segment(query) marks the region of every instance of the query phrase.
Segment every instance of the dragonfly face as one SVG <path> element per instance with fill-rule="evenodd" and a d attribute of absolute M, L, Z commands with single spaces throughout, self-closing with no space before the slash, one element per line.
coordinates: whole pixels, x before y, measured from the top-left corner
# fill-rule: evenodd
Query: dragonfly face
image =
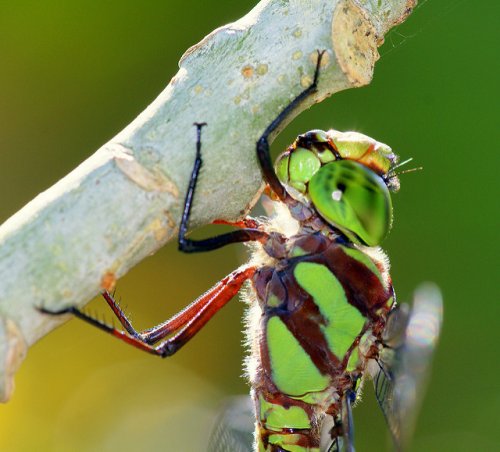
<path fill-rule="evenodd" d="M 395 190 L 400 185 L 396 175 L 389 176 L 391 169 L 397 162 L 397 157 L 388 146 L 362 134 L 354 132 L 346 132 L 313 130 L 299 137 L 278 159 L 276 166 L 278 176 L 291 196 L 301 203 L 312 204 L 314 208 L 326 222 L 340 231 L 355 243 L 373 246 L 379 245 L 390 229 L 392 218 L 392 206 L 389 189 Z"/>
<path fill-rule="evenodd" d="M 279 228 L 274 220 L 245 218 L 236 222 L 218 221 L 240 229 L 204 240 L 192 240 L 186 237 L 189 219 L 201 166 L 201 132 L 206 123 L 195 123 L 197 134 L 195 160 L 187 193 L 179 233 L 179 250 L 186 252 L 209 251 L 236 242 L 254 242 L 256 251 L 250 263 L 234 271 L 179 313 L 163 323 L 143 331 L 137 331 L 109 292 L 102 294 L 125 330 L 121 331 L 105 324 L 72 307 L 57 311 L 44 308 L 42 312 L 53 315 L 71 313 L 134 347 L 161 357 L 171 356 L 184 345 L 250 280 L 251 285 L 247 335 L 250 352 L 247 368 L 254 408 L 250 417 L 255 420 L 255 450 L 262 452 L 288 452 L 353 451 L 352 406 L 365 376 L 369 374 L 374 378 L 377 397 L 397 445 L 403 445 L 408 436 L 428 362 L 439 331 L 440 319 L 440 300 L 438 292 L 427 291 L 421 297 L 429 302 L 416 304 L 414 310 L 396 310 L 394 293 L 388 271 L 388 260 L 378 246 L 390 228 L 392 216 L 390 193 L 400 187 L 395 172 L 397 158 L 388 146 L 359 133 L 314 130 L 300 136 L 277 161 L 275 173 L 270 159 L 268 138 L 303 100 L 316 90 L 323 52 L 319 51 L 313 83 L 291 102 L 261 135 L 256 148 L 263 176 L 273 200 L 284 207 L 296 228 Z M 223 416 L 209 444 L 216 452 L 249 450 L 248 435 L 236 416 Z M 238 414 L 238 407 L 229 408 Z"/>

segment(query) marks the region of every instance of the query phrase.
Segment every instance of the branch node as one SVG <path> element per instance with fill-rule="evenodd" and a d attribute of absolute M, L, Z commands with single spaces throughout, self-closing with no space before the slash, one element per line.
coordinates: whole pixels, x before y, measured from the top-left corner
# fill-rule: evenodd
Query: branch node
<path fill-rule="evenodd" d="M 179 191 L 176 185 L 170 180 L 158 171 L 148 169 L 139 163 L 129 149 L 117 143 L 111 143 L 105 148 L 113 153 L 115 164 L 121 171 L 125 175 L 132 181 L 146 191 L 166 192 L 177 198 L 179 195 Z"/>
<path fill-rule="evenodd" d="M 0 316 L 0 357 L 4 360 L 0 364 L 0 402 L 6 402 L 10 397 L 14 389 L 14 375 L 17 370 L 24 359 L 27 351 L 27 344 L 18 326 L 11 319 Z"/>

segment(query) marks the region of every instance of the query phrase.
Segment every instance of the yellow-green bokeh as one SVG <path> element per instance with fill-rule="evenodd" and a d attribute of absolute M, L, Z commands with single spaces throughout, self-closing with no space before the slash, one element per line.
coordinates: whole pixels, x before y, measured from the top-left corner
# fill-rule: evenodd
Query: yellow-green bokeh
<path fill-rule="evenodd" d="M 273 149 L 279 150 L 298 134 L 312 128 L 356 129 L 391 145 L 403 158 L 414 156 L 414 164 L 425 170 L 402 176 L 402 191 L 394 197 L 395 225 L 384 245 L 391 259 L 393 279 L 400 299 L 408 299 L 417 283 L 431 279 L 441 286 L 445 299 L 445 323 L 434 369 L 412 450 L 440 451 L 493 450 L 500 442 L 497 422 L 500 403 L 498 344 L 500 320 L 498 296 L 498 142 L 498 21 L 500 3 L 428 0 L 405 23 L 386 38 L 371 86 L 340 93 L 302 114 L 280 136 Z M 131 121 L 168 83 L 184 50 L 218 26 L 242 16 L 255 3 L 251 0 L 202 2 L 198 0 L 121 1 L 46 1 L 1 2 L 0 14 L 0 221 L 4 221 L 33 197 L 57 181 Z M 235 302 L 222 311 L 190 345 L 168 361 L 146 356 L 74 319 L 32 347 L 16 379 L 17 386 L 11 403 L 0 407 L 0 451 L 135 450 L 202 451 L 218 403 L 228 395 L 248 391 L 241 374 L 243 304 Z M 119 282 L 118 289 L 139 327 L 151 326 L 177 311 L 244 260 L 244 247 L 236 246 L 209 254 L 185 256 L 169 246 L 138 266 Z M 382 419 L 369 390 L 363 403 L 355 411 L 357 447 L 361 451 L 389 450 Z M 101 310 L 103 302 L 92 305 Z"/>

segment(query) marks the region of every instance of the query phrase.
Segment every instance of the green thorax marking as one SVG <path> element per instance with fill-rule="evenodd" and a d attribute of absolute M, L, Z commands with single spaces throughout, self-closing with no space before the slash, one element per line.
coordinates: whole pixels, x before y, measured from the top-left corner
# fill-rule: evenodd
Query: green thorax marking
<path fill-rule="evenodd" d="M 321 374 L 312 361 L 310 357 L 284 323 L 278 316 L 273 316 L 268 320 L 266 328 L 266 336 L 273 382 L 282 393 L 291 396 L 300 396 L 310 392 L 318 392 L 326 389 L 329 383 L 329 378 Z"/>
<path fill-rule="evenodd" d="M 310 420 L 305 410 L 298 406 L 291 406 L 287 408 L 281 405 L 272 403 L 265 400 L 261 395 L 259 398 L 260 411 L 259 409 L 259 417 L 262 424 L 266 429 L 271 430 L 280 431 L 285 428 L 302 429 L 310 429 L 311 425 Z"/>
<path fill-rule="evenodd" d="M 351 372 L 355 370 L 359 363 L 359 348 L 357 345 L 352 351 L 349 357 L 349 359 L 346 368 L 347 372 Z"/>
<path fill-rule="evenodd" d="M 295 266 L 294 275 L 299 285 L 310 294 L 327 324 L 321 328 L 333 353 L 341 361 L 360 333 L 365 323 L 365 319 L 358 309 L 349 303 L 341 284 L 328 268 L 321 264 L 308 262 L 301 262 Z"/>
<path fill-rule="evenodd" d="M 298 434 L 273 434 L 269 436 L 269 444 L 274 444 L 287 451 L 288 452 L 320 452 L 320 448 L 299 445 L 302 435 Z"/>

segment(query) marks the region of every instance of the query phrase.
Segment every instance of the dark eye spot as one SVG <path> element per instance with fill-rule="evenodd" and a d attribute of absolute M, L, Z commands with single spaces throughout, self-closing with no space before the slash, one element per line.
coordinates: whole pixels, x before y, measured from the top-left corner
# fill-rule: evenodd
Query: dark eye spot
<path fill-rule="evenodd" d="M 338 183 L 337 185 L 337 189 L 343 193 L 346 189 L 346 185 L 342 183 Z"/>

